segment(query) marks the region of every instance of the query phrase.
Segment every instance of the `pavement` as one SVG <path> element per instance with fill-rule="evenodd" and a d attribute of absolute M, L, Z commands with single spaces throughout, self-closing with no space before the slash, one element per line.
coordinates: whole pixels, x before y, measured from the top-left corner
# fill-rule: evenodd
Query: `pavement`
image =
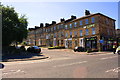
<path fill-rule="evenodd" d="M 22 59 L 21 56 L 16 56 L 13 58 L 7 59 L 2 61 L 4 62 L 8 62 L 21 61 L 33 60 L 37 60 L 50 58 L 50 56 L 45 56 L 45 53 L 44 55 L 39 54 L 35 55 L 32 55 L 22 56 Z M 53 51 L 59 51 L 72 52 L 74 54 L 75 53 L 76 54 L 89 55 L 103 54 L 107 54 L 109 53 L 107 52 L 93 52 L 89 53 L 85 52 L 75 52 L 71 49 L 50 49 L 50 50 L 46 48 L 42 48 L 43 52 L 44 50 Z M 113 52 L 109 52 L 111 55 L 112 53 Z"/>

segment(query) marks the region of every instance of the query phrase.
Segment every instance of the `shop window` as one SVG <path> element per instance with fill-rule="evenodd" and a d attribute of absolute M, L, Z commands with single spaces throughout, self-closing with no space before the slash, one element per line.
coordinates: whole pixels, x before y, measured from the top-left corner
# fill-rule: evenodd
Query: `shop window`
<path fill-rule="evenodd" d="M 62 46 L 64 42 L 62 41 L 64 40 L 61 40 L 61 44 Z"/>
<path fill-rule="evenodd" d="M 92 48 L 97 48 L 97 44 L 95 39 L 93 42 L 92 40 L 91 46 L 92 44 Z"/>
<path fill-rule="evenodd" d="M 95 34 L 95 28 L 92 28 L 92 34 Z"/>
<path fill-rule="evenodd" d="M 79 46 L 76 44 L 78 44 L 77 40 L 75 40 L 75 46 Z"/>
<path fill-rule="evenodd" d="M 82 30 L 80 30 L 80 36 L 84 36 L 82 34 Z"/>
<path fill-rule="evenodd" d="M 89 32 L 87 28 L 86 31 L 86 35 L 89 35 Z"/>
<path fill-rule="evenodd" d="M 83 42 L 84 42 L 82 37 L 81 39 L 80 37 L 79 41 L 79 45 L 82 47 L 84 47 Z"/>
<path fill-rule="evenodd" d="M 93 23 L 95 22 L 95 18 L 93 16 L 91 19 L 92 24 Z"/>
<path fill-rule="evenodd" d="M 82 21 L 80 21 L 80 25 L 82 25 Z"/>
<path fill-rule="evenodd" d="M 88 19 L 87 20 L 86 18 L 85 23 L 88 24 Z"/>

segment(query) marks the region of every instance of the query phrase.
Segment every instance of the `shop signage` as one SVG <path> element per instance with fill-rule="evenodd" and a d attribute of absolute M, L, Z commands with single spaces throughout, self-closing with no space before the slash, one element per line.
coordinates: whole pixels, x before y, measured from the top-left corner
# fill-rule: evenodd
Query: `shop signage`
<path fill-rule="evenodd" d="M 91 25 L 84 26 L 83 28 L 89 28 L 95 26 L 95 24 L 91 24 Z"/>
<path fill-rule="evenodd" d="M 110 38 L 108 40 L 112 41 L 114 39 Z"/>
<path fill-rule="evenodd" d="M 67 39 L 70 40 L 72 40 L 72 38 Z"/>
<path fill-rule="evenodd" d="M 104 43 L 104 40 L 99 40 L 100 43 Z"/>
<path fill-rule="evenodd" d="M 86 40 L 96 40 L 96 37 L 89 37 L 91 38 L 86 38 Z"/>

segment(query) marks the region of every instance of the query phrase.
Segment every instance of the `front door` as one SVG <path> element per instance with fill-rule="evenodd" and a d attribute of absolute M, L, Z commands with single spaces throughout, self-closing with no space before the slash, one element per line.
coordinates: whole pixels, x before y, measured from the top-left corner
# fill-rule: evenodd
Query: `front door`
<path fill-rule="evenodd" d="M 68 40 L 65 40 L 65 48 L 68 48 Z"/>

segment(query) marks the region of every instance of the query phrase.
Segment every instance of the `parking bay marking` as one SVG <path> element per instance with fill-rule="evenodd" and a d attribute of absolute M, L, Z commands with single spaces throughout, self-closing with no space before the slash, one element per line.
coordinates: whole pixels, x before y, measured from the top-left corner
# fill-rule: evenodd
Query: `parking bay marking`
<path fill-rule="evenodd" d="M 54 60 L 58 61 L 56 60 L 61 60 L 74 59 L 72 58 L 62 57 L 64 58 L 58 58 L 52 59 L 40 60 L 27 61 L 21 61 L 13 63 L 12 62 L 8 63 L 3 63 L 6 65 L 10 65 L 23 64 L 29 64 L 34 63 L 45 62 L 56 61 Z"/>
<path fill-rule="evenodd" d="M 78 62 L 67 64 L 65 64 L 53 66 L 54 67 L 62 67 L 69 66 L 77 64 L 85 63 L 89 61 L 80 61 L 82 62 Z"/>

